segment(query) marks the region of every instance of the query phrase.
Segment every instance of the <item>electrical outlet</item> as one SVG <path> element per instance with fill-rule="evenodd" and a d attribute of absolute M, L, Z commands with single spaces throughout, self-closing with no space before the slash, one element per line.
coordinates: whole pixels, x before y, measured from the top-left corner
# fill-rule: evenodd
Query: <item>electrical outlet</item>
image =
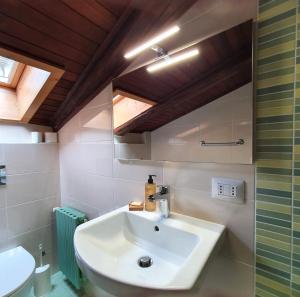
<path fill-rule="evenodd" d="M 244 182 L 245 181 L 236 179 L 220 178 L 212 178 L 212 198 L 216 198 L 222 200 L 226 200 L 231 202 L 242 203 L 244 202 Z"/>

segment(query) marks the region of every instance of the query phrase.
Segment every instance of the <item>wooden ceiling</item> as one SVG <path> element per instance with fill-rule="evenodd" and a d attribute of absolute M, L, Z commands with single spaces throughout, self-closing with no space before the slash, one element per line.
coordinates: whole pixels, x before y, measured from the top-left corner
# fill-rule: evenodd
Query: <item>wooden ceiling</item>
<path fill-rule="evenodd" d="M 205 40 L 195 45 L 200 51 L 200 55 L 175 66 L 153 73 L 149 73 L 145 67 L 139 69 L 122 76 L 113 81 L 113 88 L 122 90 L 157 102 L 158 104 L 114 130 L 117 135 L 123 135 L 129 132 L 133 132 L 138 133 L 146 131 L 152 131 L 230 92 L 251 81 L 252 77 L 252 21 L 248 21 Z"/>
<path fill-rule="evenodd" d="M 57 130 L 95 96 L 102 88 L 126 69 L 130 62 L 123 58 L 124 52 L 137 42 L 173 23 L 193 4 L 195 0 L 105 0 L 1 0 L 0 11 L 0 46 L 26 55 L 50 64 L 64 67 L 65 73 L 31 120 L 31 123 L 52 126 Z"/>

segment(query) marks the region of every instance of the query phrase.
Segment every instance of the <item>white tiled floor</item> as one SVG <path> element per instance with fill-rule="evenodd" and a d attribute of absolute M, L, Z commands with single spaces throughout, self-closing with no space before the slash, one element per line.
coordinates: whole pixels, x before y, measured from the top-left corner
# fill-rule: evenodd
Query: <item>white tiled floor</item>
<path fill-rule="evenodd" d="M 79 291 L 76 291 L 66 280 L 64 276 L 61 272 L 57 272 L 56 274 L 52 275 L 51 281 L 52 285 L 52 289 L 51 292 L 43 296 L 44 297 L 86 297 L 86 295 Z M 33 290 L 31 294 L 29 297 L 35 297 Z"/>

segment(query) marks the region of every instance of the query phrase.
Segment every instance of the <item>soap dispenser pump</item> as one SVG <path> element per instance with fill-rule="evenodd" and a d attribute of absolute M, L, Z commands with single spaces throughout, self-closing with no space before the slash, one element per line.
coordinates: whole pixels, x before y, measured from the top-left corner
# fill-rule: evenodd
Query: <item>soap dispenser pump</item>
<path fill-rule="evenodd" d="M 149 196 L 154 195 L 156 192 L 156 185 L 153 180 L 153 177 L 156 177 L 156 175 L 149 175 L 149 177 L 147 182 L 145 185 L 145 210 L 148 211 L 155 211 L 156 209 L 156 202 L 154 201 L 148 200 Z"/>

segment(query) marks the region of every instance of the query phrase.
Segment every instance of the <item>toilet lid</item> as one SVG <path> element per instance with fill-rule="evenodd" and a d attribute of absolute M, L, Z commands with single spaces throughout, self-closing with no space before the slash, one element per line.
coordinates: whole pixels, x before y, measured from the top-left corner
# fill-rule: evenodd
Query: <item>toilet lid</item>
<path fill-rule="evenodd" d="M 26 251 L 23 247 L 19 246 L 19 247 L 11 249 L 7 251 L 0 253 L 0 296 L 8 296 L 21 287 L 30 278 L 33 273 L 35 266 L 35 261 L 31 254 Z"/>

